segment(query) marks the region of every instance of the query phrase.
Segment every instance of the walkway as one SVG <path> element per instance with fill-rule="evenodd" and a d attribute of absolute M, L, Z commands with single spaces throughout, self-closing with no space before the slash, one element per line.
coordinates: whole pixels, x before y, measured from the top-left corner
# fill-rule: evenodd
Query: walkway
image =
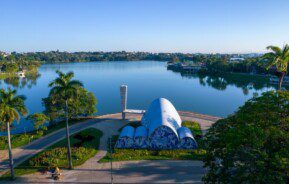
<path fill-rule="evenodd" d="M 70 171 L 65 171 L 63 174 L 63 181 L 84 181 L 86 175 L 86 181 L 89 182 L 97 176 L 99 175 L 98 179 L 101 179 L 97 182 L 109 182 L 110 174 L 107 163 L 105 164 L 99 164 L 98 162 L 102 157 L 106 155 L 107 145 L 107 141 L 110 136 L 118 134 L 118 129 L 126 124 L 130 122 L 141 120 L 141 115 L 134 114 L 128 115 L 125 121 L 121 120 L 121 113 L 111 114 L 102 116 L 95 119 L 88 120 L 82 123 L 71 126 L 70 129 L 71 134 L 80 131 L 89 127 L 93 127 L 105 132 L 101 139 L 98 153 L 82 165 Z M 184 172 L 188 169 L 203 175 L 202 163 L 197 161 L 152 161 L 140 161 L 146 163 L 143 167 L 139 167 L 140 160 L 136 162 L 115 162 L 113 166 L 115 178 L 118 178 L 117 182 L 129 182 L 123 173 L 123 169 L 127 169 L 127 172 L 131 170 L 131 172 L 135 171 L 137 173 L 134 178 L 132 173 L 131 178 L 131 182 L 138 181 L 148 182 L 155 177 L 163 178 L 166 174 L 169 176 L 169 172 L 159 172 L 158 169 L 171 170 L 171 164 L 176 164 L 175 170 L 180 173 Z M 14 151 L 14 158 L 16 165 L 18 165 L 30 157 L 49 146 L 65 137 L 65 129 L 61 129 L 36 141 L 24 147 L 17 149 L 23 151 Z M 183 120 L 197 121 L 200 125 L 204 133 L 218 118 L 216 117 L 209 116 L 188 112 L 179 112 Z M 51 181 L 48 176 L 45 175 L 39 174 L 33 174 L 33 177 L 28 175 L 20 177 L 19 182 Z M 7 160 L 0 161 L 0 170 L 2 167 L 2 173 L 7 171 Z M 179 177 L 184 179 L 179 182 L 194 181 L 196 178 L 192 178 L 191 173 L 186 177 Z M 148 178 L 147 176 L 141 176 L 147 171 L 154 171 L 159 174 L 152 175 Z M 176 179 L 180 176 L 167 177 L 169 179 Z M 200 179 L 199 175 L 194 175 L 194 177 L 198 176 L 197 178 Z M 169 182 L 172 180 L 161 180 Z M 138 166 L 138 170 L 133 169 Z"/>
<path fill-rule="evenodd" d="M 64 138 L 65 138 L 66 134 L 66 130 L 65 129 L 61 129 L 57 131 L 56 131 L 51 134 L 45 136 L 35 141 L 34 141 L 27 145 L 19 148 L 13 149 L 13 157 L 15 165 L 16 166 L 20 164 L 29 158 L 55 143 Z M 87 128 L 93 125 L 97 122 L 102 121 L 99 119 L 93 119 L 85 121 L 85 122 L 73 125 L 70 128 L 70 133 L 72 134 L 78 132 Z M 6 157 L 2 157 L 0 161 L 0 176 L 6 172 L 9 165 L 8 157 L 6 154 Z M 7 151 L 8 150 L 1 150 L 1 152 Z"/>

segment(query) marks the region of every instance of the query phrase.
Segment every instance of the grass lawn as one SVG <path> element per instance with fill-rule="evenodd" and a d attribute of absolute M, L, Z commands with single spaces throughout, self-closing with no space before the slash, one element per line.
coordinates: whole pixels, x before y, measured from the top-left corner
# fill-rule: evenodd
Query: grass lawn
<path fill-rule="evenodd" d="M 200 128 L 199 123 L 186 121 L 182 123 L 182 126 L 185 126 L 192 130 L 193 133 L 198 144 L 199 148 L 195 150 L 161 150 L 159 151 L 143 149 L 114 149 L 114 146 L 118 138 L 118 136 L 114 136 L 112 139 L 112 161 L 119 161 L 140 160 L 202 160 L 207 152 L 203 149 L 202 137 L 202 133 Z M 109 162 L 110 160 L 110 153 L 109 155 L 110 149 L 108 153 L 104 158 L 103 158 L 99 161 L 102 162 Z M 131 126 L 135 127 L 140 123 L 134 122 Z"/>
<path fill-rule="evenodd" d="M 38 134 L 36 131 L 34 131 L 26 133 L 20 134 L 11 135 L 12 148 L 16 148 L 22 146 L 23 146 L 33 141 L 42 137 L 43 136 L 65 127 L 65 122 L 63 121 L 64 122 L 60 122 L 54 125 L 48 126 L 46 131 L 43 131 L 42 134 L 40 130 Z M 3 150 L 8 149 L 7 138 L 7 136 L 0 136 L 0 150 Z M 82 119 L 72 119 L 69 124 L 72 125 L 88 119 L 80 118 Z"/>
<path fill-rule="evenodd" d="M 67 168 L 68 164 L 66 143 L 67 145 L 66 139 L 63 139 L 41 152 L 37 154 L 23 163 L 16 167 L 15 168 L 15 175 L 16 177 L 21 175 L 33 173 L 37 171 L 44 171 L 56 168 L 56 166 L 60 168 Z M 90 128 L 77 133 L 70 136 L 72 152 L 72 156 L 73 166 L 77 166 L 83 164 L 87 160 L 92 157 L 97 153 L 99 145 L 100 138 L 103 134 L 101 131 L 93 128 Z M 8 172 L 0 178 L 1 180 L 10 179 L 10 173 Z"/>

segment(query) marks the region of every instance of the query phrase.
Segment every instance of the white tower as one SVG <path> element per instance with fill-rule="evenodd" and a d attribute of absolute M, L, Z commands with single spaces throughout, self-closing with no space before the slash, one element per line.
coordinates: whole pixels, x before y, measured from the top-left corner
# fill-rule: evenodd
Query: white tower
<path fill-rule="evenodd" d="M 125 111 L 127 107 L 127 85 L 121 85 L 120 88 L 121 104 L 122 115 L 122 119 L 125 119 Z"/>

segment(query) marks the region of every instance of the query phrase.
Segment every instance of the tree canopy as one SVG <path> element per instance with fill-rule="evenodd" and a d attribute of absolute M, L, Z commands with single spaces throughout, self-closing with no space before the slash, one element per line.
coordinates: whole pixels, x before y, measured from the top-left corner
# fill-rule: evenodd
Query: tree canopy
<path fill-rule="evenodd" d="M 281 90 L 284 77 L 286 74 L 288 70 L 289 56 L 289 46 L 287 43 L 282 49 L 276 46 L 269 46 L 266 48 L 272 51 L 268 53 L 267 53 L 262 57 L 269 60 L 269 62 L 267 67 L 268 71 L 272 66 L 275 66 L 277 71 L 279 74 L 279 89 Z"/>
<path fill-rule="evenodd" d="M 264 93 L 261 97 L 256 97 L 248 101 L 233 115 L 227 118 L 218 121 L 211 127 L 205 137 L 207 154 L 205 160 L 205 165 L 208 169 L 208 172 L 204 178 L 204 182 L 212 183 L 285 183 L 289 181 L 289 91 L 271 91 Z"/>
<path fill-rule="evenodd" d="M 89 92 L 85 89 L 82 87 L 78 87 L 77 89 L 77 93 L 75 97 L 68 100 L 68 113 L 69 117 L 86 116 L 94 114 L 97 110 L 96 109 L 97 100 L 93 93 Z M 63 119 L 65 115 L 65 99 L 58 95 L 51 93 L 48 97 L 43 99 L 43 104 L 45 108 L 44 113 L 45 114 L 49 117 L 51 121 L 56 120 Z"/>
<path fill-rule="evenodd" d="M 16 95 L 17 91 L 10 88 L 9 87 L 7 91 L 3 89 L 0 90 L 0 123 L 9 123 L 9 124 L 13 123 L 14 120 L 19 121 L 20 119 L 20 115 L 26 115 L 27 111 L 27 110 L 25 106 L 24 101 L 26 98 L 25 96 L 21 95 Z"/>
<path fill-rule="evenodd" d="M 34 129 L 36 129 L 38 131 L 40 129 L 46 130 L 47 128 L 47 127 L 43 125 L 48 121 L 49 121 L 49 118 L 45 115 L 41 113 L 35 113 L 30 115 L 25 119 L 32 121 L 34 125 Z"/>

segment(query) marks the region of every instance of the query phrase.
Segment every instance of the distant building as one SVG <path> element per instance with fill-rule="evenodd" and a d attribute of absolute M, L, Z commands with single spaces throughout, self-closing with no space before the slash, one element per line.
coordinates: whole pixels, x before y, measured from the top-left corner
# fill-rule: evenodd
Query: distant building
<path fill-rule="evenodd" d="M 200 70 L 205 68 L 204 64 L 200 63 L 196 63 L 191 61 L 186 61 L 188 62 L 182 62 L 172 63 L 168 63 L 168 64 L 167 68 L 170 69 L 174 70 L 178 70 L 187 72 L 196 73 Z"/>
<path fill-rule="evenodd" d="M 231 63 L 238 63 L 245 60 L 244 58 L 240 57 L 234 57 L 230 58 L 228 62 Z"/>

